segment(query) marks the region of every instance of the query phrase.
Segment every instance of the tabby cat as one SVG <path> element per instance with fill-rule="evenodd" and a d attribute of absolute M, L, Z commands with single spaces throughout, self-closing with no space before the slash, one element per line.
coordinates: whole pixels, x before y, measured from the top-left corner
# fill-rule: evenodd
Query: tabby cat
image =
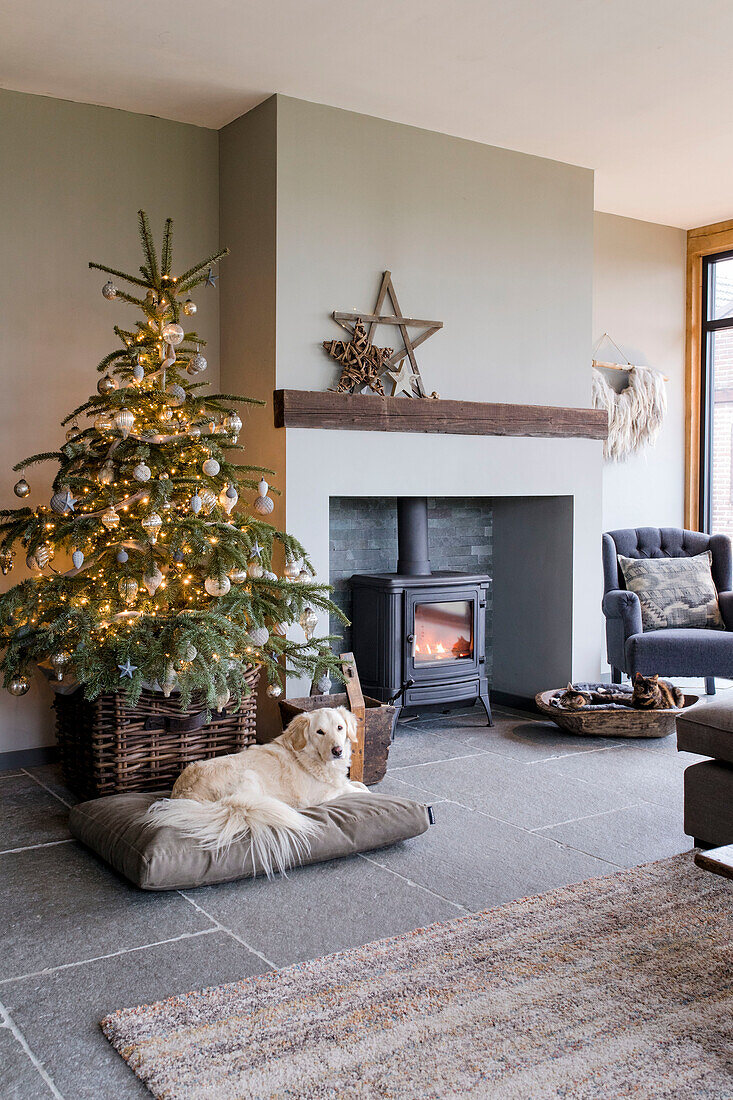
<path fill-rule="evenodd" d="M 578 710 L 591 704 L 600 705 L 614 703 L 638 709 L 675 709 L 683 706 L 684 694 L 676 687 L 667 681 L 659 679 L 658 675 L 645 677 L 637 671 L 633 679 L 633 694 L 617 692 L 610 688 L 592 692 L 575 689 L 570 682 L 558 701 L 561 708 L 569 710 Z"/>

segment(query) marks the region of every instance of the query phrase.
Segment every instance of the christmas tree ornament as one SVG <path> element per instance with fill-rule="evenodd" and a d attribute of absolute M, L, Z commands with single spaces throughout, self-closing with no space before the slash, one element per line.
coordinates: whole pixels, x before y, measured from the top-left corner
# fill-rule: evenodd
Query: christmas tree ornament
<path fill-rule="evenodd" d="M 280 684 L 274 683 L 273 684 L 269 684 L 266 690 L 267 695 L 271 698 L 278 698 L 282 693 L 282 688 Z"/>
<path fill-rule="evenodd" d="M 255 538 L 250 551 L 250 554 L 253 559 L 255 558 L 260 559 L 262 552 L 262 548 L 258 542 L 259 541 Z"/>
<path fill-rule="evenodd" d="M 183 551 L 179 550 L 174 553 L 173 557 L 173 561 L 176 566 L 179 567 L 183 566 L 185 560 Z"/>
<path fill-rule="evenodd" d="M 207 488 L 203 488 L 200 493 L 200 496 L 202 503 L 203 510 L 207 515 L 211 513 L 217 502 L 217 496 L 213 491 Z"/>
<path fill-rule="evenodd" d="M 134 673 L 138 667 L 131 664 L 129 657 L 128 656 L 124 664 L 118 664 L 117 668 L 120 672 L 120 679 L 127 678 L 132 679 Z"/>
<path fill-rule="evenodd" d="M 57 651 L 51 655 L 49 659 L 51 664 L 55 671 L 56 681 L 63 681 L 64 668 L 69 662 L 71 658 L 69 653 L 65 651 Z"/>
<path fill-rule="evenodd" d="M 142 483 L 146 482 L 150 479 L 151 475 L 150 467 L 143 462 L 139 462 L 133 469 L 132 474 L 135 480 Z"/>
<path fill-rule="evenodd" d="M 97 385 L 98 393 L 103 396 L 118 389 L 118 383 L 116 379 L 108 374 L 105 374 L 99 381 Z"/>
<path fill-rule="evenodd" d="M 241 584 L 246 582 L 248 578 L 248 573 L 246 569 L 235 568 L 229 572 L 229 576 L 232 583 L 237 584 Z"/>
<path fill-rule="evenodd" d="M 264 570 L 260 562 L 257 559 L 249 561 L 247 568 L 247 573 L 250 578 L 255 579 L 259 579 L 263 577 Z"/>
<path fill-rule="evenodd" d="M 215 705 L 218 712 L 221 712 L 228 703 L 231 697 L 229 689 L 225 687 L 215 695 Z"/>
<path fill-rule="evenodd" d="M 129 556 L 123 546 L 116 554 L 116 561 L 120 564 L 125 564 L 129 560 Z"/>
<path fill-rule="evenodd" d="M 197 348 L 195 353 L 188 362 L 187 368 L 188 374 L 195 375 L 206 370 L 208 365 L 207 361 L 203 354 Z"/>
<path fill-rule="evenodd" d="M 285 578 L 292 581 L 298 578 L 300 571 L 300 566 L 298 562 L 293 559 L 287 559 L 283 571 Z"/>
<path fill-rule="evenodd" d="M 270 514 L 274 508 L 274 502 L 268 495 L 269 486 L 266 480 L 262 478 L 259 483 L 258 488 L 258 495 L 253 504 L 253 510 L 259 514 L 264 515 Z"/>
<path fill-rule="evenodd" d="M 94 419 L 94 426 L 97 431 L 101 433 L 108 433 L 114 430 L 115 426 L 115 418 L 107 413 L 102 413 Z"/>
<path fill-rule="evenodd" d="M 10 694 L 17 697 L 24 696 L 29 691 L 30 683 L 27 677 L 23 675 L 17 675 L 12 678 L 8 685 L 8 690 Z"/>
<path fill-rule="evenodd" d="M 70 441 L 80 434 L 80 430 L 78 424 L 72 423 L 66 433 L 66 440 Z"/>
<path fill-rule="evenodd" d="M 126 604 L 130 605 L 134 602 L 137 596 L 139 588 L 138 582 L 132 577 L 121 577 L 118 583 L 118 590 L 119 594 Z"/>
<path fill-rule="evenodd" d="M 318 623 L 318 617 L 314 610 L 310 607 L 306 607 L 301 614 L 299 620 L 301 626 L 304 632 L 307 641 L 310 641 L 314 633 Z"/>
<path fill-rule="evenodd" d="M 21 477 L 18 482 L 14 486 L 14 493 L 17 497 L 22 499 L 28 496 L 31 491 L 30 486 L 24 477 Z"/>
<path fill-rule="evenodd" d="M 195 303 L 189 298 L 184 303 L 183 307 L 183 311 L 186 316 L 191 316 L 195 315 L 197 311 L 197 307 Z"/>
<path fill-rule="evenodd" d="M 183 328 L 178 324 L 171 322 L 163 326 L 161 333 L 162 338 L 166 343 L 176 347 L 183 341 L 185 334 Z"/>
<path fill-rule="evenodd" d="M 228 515 L 231 512 L 238 500 L 238 494 L 236 489 L 231 483 L 221 491 L 219 495 L 219 502 Z"/>
<path fill-rule="evenodd" d="M 84 560 L 84 555 L 82 551 L 77 549 L 72 552 L 72 562 L 75 569 L 80 569 L 83 564 Z"/>
<path fill-rule="evenodd" d="M 108 280 L 103 286 L 101 291 L 104 298 L 108 300 L 112 300 L 116 299 L 118 291 L 117 288 L 111 280 Z"/>
<path fill-rule="evenodd" d="M 196 648 L 192 643 L 188 643 L 184 652 L 183 659 L 189 663 L 193 662 L 197 656 L 198 652 Z"/>
<path fill-rule="evenodd" d="M 296 580 L 300 583 L 308 583 L 313 579 L 311 575 L 307 570 L 303 568 L 300 571 Z"/>
<path fill-rule="evenodd" d="M 206 277 L 205 281 L 205 285 L 216 289 L 216 283 L 220 275 L 214 273 L 212 268 L 209 267 Z"/>
<path fill-rule="evenodd" d="M 205 474 L 210 477 L 215 477 L 220 471 L 220 464 L 215 458 L 210 457 L 204 461 L 202 465 L 202 469 Z"/>
<path fill-rule="evenodd" d="M 13 567 L 15 552 L 9 548 L 3 548 L 0 552 L 0 569 L 3 575 L 8 575 Z"/>
<path fill-rule="evenodd" d="M 277 574 L 273 572 L 266 570 L 263 575 L 263 578 L 268 581 L 277 581 L 278 579 Z"/>
<path fill-rule="evenodd" d="M 132 370 L 132 376 L 135 382 L 141 382 L 145 376 L 144 366 L 138 358 L 133 365 Z"/>
<path fill-rule="evenodd" d="M 101 522 L 108 530 L 112 530 L 119 526 L 120 520 L 119 516 L 114 508 L 111 506 L 101 515 Z"/>
<path fill-rule="evenodd" d="M 143 583 L 150 596 L 153 596 L 164 579 L 163 574 L 156 564 L 152 571 L 144 576 L 143 577 Z"/>
<path fill-rule="evenodd" d="M 242 421 L 239 415 L 235 411 L 226 417 L 224 423 L 225 428 L 233 437 L 235 443 L 242 428 Z"/>
<path fill-rule="evenodd" d="M 197 439 L 201 437 L 201 428 L 197 425 L 191 425 L 187 430 L 188 436 L 193 439 Z"/>
<path fill-rule="evenodd" d="M 186 390 L 180 385 L 176 383 L 169 386 L 166 392 L 169 405 L 174 407 L 178 407 L 184 404 L 186 400 Z"/>
<path fill-rule="evenodd" d="M 284 637 L 287 635 L 288 623 L 286 622 L 280 622 L 273 624 L 273 633 L 279 636 Z"/>
<path fill-rule="evenodd" d="M 265 626 L 250 629 L 249 634 L 251 640 L 254 645 L 261 648 L 266 644 L 269 638 L 269 632 Z"/>
<path fill-rule="evenodd" d="M 202 500 L 200 495 L 197 493 L 191 498 L 190 507 L 194 515 L 197 515 L 200 511 L 202 507 Z"/>
<path fill-rule="evenodd" d="M 168 423 L 172 419 L 173 415 L 172 409 L 168 406 L 164 406 L 159 410 L 158 417 L 160 421 L 164 423 Z"/>
<path fill-rule="evenodd" d="M 47 543 L 41 543 L 36 549 L 31 556 L 35 565 L 39 569 L 43 569 L 53 560 L 54 554 L 53 548 Z"/>
<path fill-rule="evenodd" d="M 114 417 L 115 424 L 125 440 L 128 437 L 134 424 L 134 415 L 129 409 L 123 408 L 118 411 Z"/>
<path fill-rule="evenodd" d="M 107 462 L 102 466 L 97 475 L 97 479 L 101 485 L 109 485 L 114 482 L 115 476 L 114 466 L 112 462 Z"/>
<path fill-rule="evenodd" d="M 321 675 L 317 681 L 316 684 L 319 694 L 323 695 L 330 694 L 332 682 L 327 672 Z"/>
<path fill-rule="evenodd" d="M 205 578 L 204 586 L 207 593 L 214 597 L 220 597 L 225 595 L 230 591 L 231 585 L 230 578 L 226 575 L 210 577 Z"/>
<path fill-rule="evenodd" d="M 169 664 L 166 668 L 165 674 L 161 686 L 165 698 L 169 698 L 177 682 L 177 674 L 172 664 Z"/>
<path fill-rule="evenodd" d="M 50 501 L 51 508 L 55 513 L 63 515 L 74 511 L 75 506 L 78 501 L 71 493 L 68 487 L 64 487 L 63 489 L 53 494 Z"/>
<path fill-rule="evenodd" d="M 151 544 L 155 544 L 162 524 L 161 518 L 155 511 L 147 515 L 141 520 L 141 524 L 147 534 Z"/>

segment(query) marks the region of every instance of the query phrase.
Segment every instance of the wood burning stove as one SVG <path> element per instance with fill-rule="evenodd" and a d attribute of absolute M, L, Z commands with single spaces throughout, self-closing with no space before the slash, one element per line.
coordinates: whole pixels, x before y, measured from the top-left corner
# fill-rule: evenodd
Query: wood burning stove
<path fill-rule="evenodd" d="M 397 572 L 352 576 L 352 644 L 364 690 L 373 697 L 412 709 L 469 702 L 481 700 L 490 726 L 492 722 L 485 665 L 485 608 L 490 579 L 487 575 L 431 571 L 428 550 L 427 502 L 425 498 L 405 498 L 398 500 L 398 559 Z"/>

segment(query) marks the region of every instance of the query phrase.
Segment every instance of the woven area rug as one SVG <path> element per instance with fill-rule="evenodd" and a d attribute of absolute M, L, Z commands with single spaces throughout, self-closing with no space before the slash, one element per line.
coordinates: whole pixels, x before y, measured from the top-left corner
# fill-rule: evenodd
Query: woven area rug
<path fill-rule="evenodd" d="M 251 979 L 118 1012 L 102 1021 L 104 1033 L 156 1098 L 171 1100 L 260 1100 L 264 1098 L 456 1098 L 596 1100 L 733 1097 L 733 884 L 695 867 L 689 854 L 594 880 Z"/>

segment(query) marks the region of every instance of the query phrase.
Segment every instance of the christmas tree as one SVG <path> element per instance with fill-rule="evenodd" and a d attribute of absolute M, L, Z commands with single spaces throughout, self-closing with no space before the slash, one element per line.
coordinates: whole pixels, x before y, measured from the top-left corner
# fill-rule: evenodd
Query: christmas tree
<path fill-rule="evenodd" d="M 181 326 L 197 309 L 189 294 L 200 284 L 216 285 L 214 266 L 227 252 L 223 250 L 176 276 L 172 274 L 172 221 L 167 221 L 159 260 L 145 212 L 138 219 L 145 263 L 134 276 L 93 262 L 89 265 L 111 276 L 101 290 L 106 300 L 134 305 L 143 314 L 131 329 L 114 326 L 121 345 L 100 362 L 98 392 L 65 418 L 66 441 L 58 451 L 36 454 L 15 466 L 17 472 L 44 461 L 58 463 L 49 505 L 0 512 L 0 568 L 9 573 L 19 544 L 33 575 L 0 596 L 4 683 L 13 695 L 24 695 L 29 686 L 28 671 L 35 662 L 52 669 L 57 679 L 74 676 L 91 700 L 103 692 L 123 692 L 133 705 L 146 685 L 179 692 L 182 708 L 195 699 L 209 708 L 235 704 L 249 691 L 244 676 L 254 662 L 265 669 L 270 695 L 280 695 L 283 671 L 316 675 L 339 670 L 327 638 L 315 639 L 316 609 L 341 615 L 328 598 L 329 587 L 316 583 L 307 553 L 297 540 L 261 519 L 274 509 L 264 468 L 236 462 L 242 423 L 235 406 L 263 404 L 238 395 L 203 393 L 209 384 L 195 379 L 207 366 L 201 337 Z M 254 517 L 234 509 L 245 490 L 253 494 Z M 304 640 L 290 641 L 285 634 L 292 623 L 301 624 Z M 23 475 L 14 487 L 17 497 L 27 496 L 31 489 Z M 273 550 L 283 565 L 281 578 L 273 570 Z M 124 281 L 130 289 L 122 290 L 111 280 Z"/>

